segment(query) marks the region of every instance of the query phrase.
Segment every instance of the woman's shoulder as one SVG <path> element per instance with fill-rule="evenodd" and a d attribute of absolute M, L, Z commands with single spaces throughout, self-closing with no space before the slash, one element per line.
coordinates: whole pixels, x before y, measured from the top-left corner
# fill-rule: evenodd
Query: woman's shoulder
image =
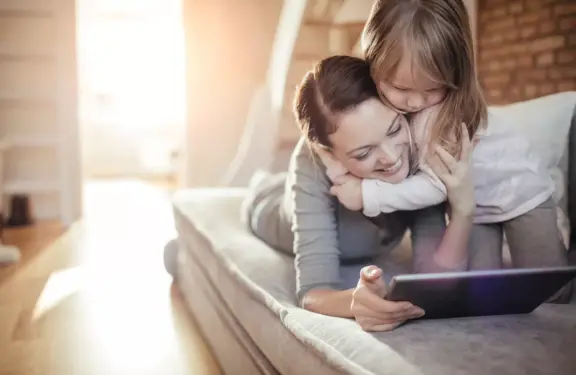
<path fill-rule="evenodd" d="M 326 185 L 327 177 L 325 168 L 318 156 L 313 151 L 304 137 L 301 137 L 293 149 L 289 165 L 289 175 L 296 176 L 306 176 L 308 181 L 312 182 L 315 181 L 320 184 Z"/>

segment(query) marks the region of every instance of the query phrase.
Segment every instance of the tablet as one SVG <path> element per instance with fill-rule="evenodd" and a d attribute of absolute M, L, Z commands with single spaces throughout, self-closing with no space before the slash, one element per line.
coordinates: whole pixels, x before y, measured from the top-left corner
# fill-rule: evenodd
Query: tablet
<path fill-rule="evenodd" d="M 393 301 L 407 301 L 424 309 L 426 313 L 422 319 L 429 319 L 530 313 L 540 305 L 545 302 L 566 284 L 576 276 L 576 266 L 556 268 L 512 269 L 458 272 L 427 274 L 410 274 L 396 276 L 392 278 L 386 299 Z"/>

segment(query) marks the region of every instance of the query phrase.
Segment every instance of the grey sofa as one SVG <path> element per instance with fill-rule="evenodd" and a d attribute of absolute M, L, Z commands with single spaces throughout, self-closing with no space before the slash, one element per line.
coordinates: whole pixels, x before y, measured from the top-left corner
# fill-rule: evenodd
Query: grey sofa
<path fill-rule="evenodd" d="M 404 374 L 427 375 L 464 374 L 523 374 L 576 375 L 576 305 L 543 305 L 530 315 L 419 321 L 407 324 L 391 332 L 371 334 L 365 332 L 352 320 L 321 316 L 297 307 L 294 295 L 295 281 L 293 258 L 276 252 L 250 234 L 240 220 L 240 206 L 246 190 L 242 189 L 215 188 L 183 190 L 174 194 L 173 203 L 178 239 L 166 246 L 168 259 L 177 252 L 176 264 L 167 263 L 173 270 L 177 284 L 226 374 Z M 567 217 L 576 217 L 576 163 L 569 163 L 570 153 L 576 146 L 576 130 L 570 130 L 575 122 L 576 92 L 553 95 L 509 106 L 490 109 L 517 122 L 549 161 L 550 170 L 556 179 L 559 223 L 566 235 L 575 233 Z M 409 243 L 405 242 L 387 259 L 375 260 L 387 269 L 402 269 L 410 257 Z M 345 272 L 358 272 L 358 267 L 350 266 Z"/>

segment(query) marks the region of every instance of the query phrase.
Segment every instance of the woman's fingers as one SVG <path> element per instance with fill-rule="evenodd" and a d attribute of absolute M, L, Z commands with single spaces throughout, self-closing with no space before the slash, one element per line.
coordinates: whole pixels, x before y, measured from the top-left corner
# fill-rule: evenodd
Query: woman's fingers
<path fill-rule="evenodd" d="M 377 281 L 382 275 L 382 271 L 379 267 L 372 265 L 363 268 L 360 272 L 360 280 L 366 283 L 372 283 Z"/>
<path fill-rule="evenodd" d="M 371 292 L 362 296 L 363 298 L 363 304 L 367 306 L 371 309 L 378 312 L 385 314 L 403 313 L 411 309 L 414 306 L 408 302 L 394 302 L 386 300 L 375 294 Z"/>
<path fill-rule="evenodd" d="M 405 322 L 395 322 L 397 323 L 387 324 L 378 324 L 372 325 L 368 331 L 371 332 L 385 332 L 390 331 L 396 328 L 404 323 Z"/>
<path fill-rule="evenodd" d="M 413 306 L 409 309 L 396 312 L 387 312 L 377 311 L 374 307 L 369 304 L 365 304 L 359 301 L 353 309 L 355 316 L 359 316 L 366 317 L 373 319 L 377 319 L 381 322 L 385 322 L 400 321 L 412 319 L 422 316 L 425 312 L 420 308 Z"/>
<path fill-rule="evenodd" d="M 356 319 L 364 331 L 387 331 L 393 329 L 402 324 L 410 320 L 416 319 L 422 317 L 424 313 L 414 311 L 409 314 L 398 316 L 385 316 L 387 317 L 374 316 L 372 311 L 366 309 L 366 314 L 356 314 Z"/>
<path fill-rule="evenodd" d="M 357 286 L 354 292 L 351 307 L 352 312 L 356 320 L 365 331 L 384 331 L 393 329 L 408 320 L 418 318 L 424 315 L 424 311 L 408 302 L 396 302 L 386 300 L 380 296 L 370 287 L 381 279 L 381 275 L 372 275 L 372 271 L 382 274 L 379 268 L 372 266 L 362 270 L 370 273 L 371 277 L 367 274 L 360 278 Z"/>
<path fill-rule="evenodd" d="M 385 300 L 366 287 L 358 287 L 354 293 L 354 302 L 359 309 L 365 308 L 368 310 L 372 311 L 371 316 L 383 319 L 393 319 L 408 318 L 423 312 L 420 308 L 414 306 L 408 302 L 397 302 Z M 363 310 L 362 312 L 367 312 Z"/>

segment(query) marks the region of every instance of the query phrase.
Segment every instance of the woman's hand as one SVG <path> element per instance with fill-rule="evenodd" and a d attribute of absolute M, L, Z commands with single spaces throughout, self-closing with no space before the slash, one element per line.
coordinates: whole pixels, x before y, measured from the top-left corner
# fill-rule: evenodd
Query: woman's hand
<path fill-rule="evenodd" d="M 459 160 L 457 160 L 444 149 L 440 146 L 436 146 L 435 153 L 428 161 L 430 166 L 434 172 L 447 188 L 448 200 L 450 204 L 451 213 L 457 215 L 467 217 L 472 216 L 476 206 L 474 194 L 474 187 L 471 174 L 471 158 L 474 145 L 470 140 L 466 125 L 462 124 L 462 146 Z"/>
<path fill-rule="evenodd" d="M 346 175 L 340 176 L 333 181 L 334 185 L 330 188 L 330 193 L 338 198 L 341 204 L 351 211 L 357 211 L 362 210 L 363 206 L 362 187 L 362 180 L 355 176 L 348 174 Z"/>
<path fill-rule="evenodd" d="M 408 320 L 418 318 L 424 315 L 424 311 L 408 302 L 394 302 L 385 300 L 384 298 L 387 292 L 386 286 L 382 277 L 382 270 L 375 266 L 369 266 L 363 268 L 360 273 L 360 278 L 354 291 L 351 306 L 351 310 L 356 320 L 364 331 L 388 331 L 394 329 Z"/>

